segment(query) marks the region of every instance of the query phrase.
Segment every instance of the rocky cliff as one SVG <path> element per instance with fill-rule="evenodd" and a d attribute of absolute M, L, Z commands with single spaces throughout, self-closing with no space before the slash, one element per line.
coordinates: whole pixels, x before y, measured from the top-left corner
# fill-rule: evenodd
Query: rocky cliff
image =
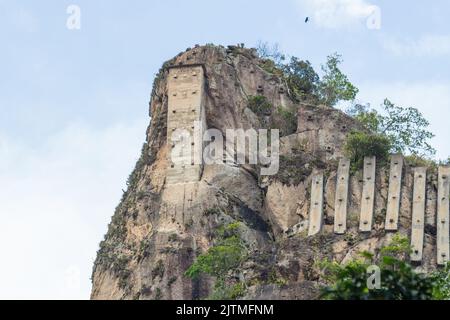
<path fill-rule="evenodd" d="M 370 232 L 359 232 L 363 182 L 363 171 L 353 172 L 349 178 L 348 193 L 347 228 L 344 234 L 337 234 L 334 229 L 336 194 L 336 181 L 339 161 L 343 156 L 343 143 L 348 132 L 359 127 L 358 123 L 337 109 L 319 105 L 310 100 L 294 99 L 289 87 L 281 77 L 267 68 L 266 61 L 259 58 L 254 50 L 238 47 L 196 46 L 165 63 L 156 77 L 150 103 L 151 119 L 141 157 L 128 180 L 128 188 L 116 210 L 99 250 L 93 271 L 92 299 L 198 299 L 210 296 L 215 286 L 215 278 L 205 275 L 192 279 L 184 274 L 196 258 L 217 243 L 218 232 L 225 230 L 231 225 L 238 226 L 238 235 L 245 248 L 245 256 L 237 269 L 231 270 L 226 279 L 228 285 L 242 283 L 241 297 L 251 299 L 313 299 L 317 297 L 321 278 L 315 262 L 326 258 L 344 262 L 365 250 L 375 252 L 398 232 L 410 238 L 413 196 L 414 170 L 405 163 L 401 180 L 401 192 L 398 230 L 390 233 L 384 229 L 389 188 L 389 166 L 377 166 L 375 178 L 375 191 L 373 225 Z M 168 138 L 170 113 L 169 77 L 174 75 L 169 70 L 183 66 L 201 66 L 204 73 L 202 108 L 197 110 L 208 128 L 214 128 L 224 133 L 228 129 L 279 128 L 281 132 L 279 172 L 272 176 L 260 176 L 260 165 L 241 165 L 227 161 L 220 164 L 202 165 L 198 182 L 168 184 L 168 173 L 171 167 L 170 154 L 172 147 Z M 423 259 L 418 267 L 428 271 L 436 265 L 436 218 L 437 172 L 429 172 L 427 177 Z M 323 173 L 323 215 L 320 230 L 317 234 L 308 235 L 308 223 L 311 210 L 311 183 L 316 172 Z"/>

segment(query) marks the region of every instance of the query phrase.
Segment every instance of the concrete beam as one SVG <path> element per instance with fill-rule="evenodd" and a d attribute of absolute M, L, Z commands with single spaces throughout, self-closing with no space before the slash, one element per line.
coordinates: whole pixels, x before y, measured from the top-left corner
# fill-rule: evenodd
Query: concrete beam
<path fill-rule="evenodd" d="M 449 207 L 450 185 L 450 167 L 444 167 L 439 167 L 438 187 L 437 230 L 437 261 L 438 265 L 445 265 L 449 261 L 450 251 L 449 234 L 450 230 L 449 226 Z"/>
<path fill-rule="evenodd" d="M 167 140 L 170 147 L 169 158 L 170 167 L 167 170 L 166 184 L 183 184 L 191 182 L 198 182 L 201 176 L 202 168 L 202 142 L 197 139 L 202 136 L 203 130 L 197 136 L 195 133 L 195 120 L 204 123 L 204 68 L 200 65 L 191 65 L 193 66 L 175 67 L 169 69 L 168 92 Z M 176 129 L 184 130 L 183 139 L 180 138 L 180 131 Z M 198 128 L 200 131 L 204 128 Z"/>
<path fill-rule="evenodd" d="M 309 219 L 309 228 L 308 237 L 319 233 L 321 230 L 323 218 L 323 179 L 324 181 L 323 173 L 317 173 L 312 177 L 311 195 L 311 199 Z"/>
<path fill-rule="evenodd" d="M 424 232 L 425 218 L 425 210 L 426 188 L 426 180 L 427 168 L 425 167 L 414 168 L 414 184 L 413 195 L 412 218 L 411 243 L 412 251 L 410 257 L 412 261 L 418 262 L 422 261 L 423 255 Z"/>
<path fill-rule="evenodd" d="M 373 216 L 374 209 L 375 189 L 376 162 L 376 157 L 365 157 L 364 162 L 363 185 L 361 204 L 360 223 L 359 230 L 362 232 L 370 232 L 372 228 Z"/>
<path fill-rule="evenodd" d="M 400 207 L 401 185 L 402 179 L 403 159 L 403 155 L 397 154 L 391 157 L 390 173 L 389 184 L 388 197 L 385 226 L 385 229 L 389 231 L 394 231 L 398 230 L 398 224 Z"/>
<path fill-rule="evenodd" d="M 347 218 L 348 196 L 350 160 L 346 159 L 341 159 L 339 163 L 337 174 L 337 179 L 335 201 L 334 233 L 339 234 L 344 234 L 347 228 L 346 224 Z"/>

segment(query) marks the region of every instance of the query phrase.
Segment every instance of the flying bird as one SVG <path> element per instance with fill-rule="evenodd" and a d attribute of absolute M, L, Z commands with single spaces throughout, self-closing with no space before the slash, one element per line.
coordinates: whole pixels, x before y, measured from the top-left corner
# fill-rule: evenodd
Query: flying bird
<path fill-rule="evenodd" d="M 309 17 L 306 17 L 305 22 L 306 24 L 309 20 Z"/>

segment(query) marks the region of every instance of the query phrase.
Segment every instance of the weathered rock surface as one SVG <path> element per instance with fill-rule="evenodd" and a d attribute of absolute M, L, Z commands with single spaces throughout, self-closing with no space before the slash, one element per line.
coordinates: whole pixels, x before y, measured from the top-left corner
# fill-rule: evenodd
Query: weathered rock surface
<path fill-rule="evenodd" d="M 363 234 L 358 231 L 362 184 L 361 171 L 351 177 L 349 189 L 348 230 L 344 235 L 333 234 L 336 173 L 337 161 L 343 154 L 343 143 L 347 133 L 359 126 L 354 120 L 337 110 L 323 106 L 314 106 L 295 101 L 289 97 L 289 89 L 280 78 L 264 70 L 262 63 L 253 50 L 210 46 L 202 46 L 186 51 L 166 63 L 156 78 L 150 104 L 151 121 L 147 131 L 147 142 L 144 146 L 141 157 L 129 179 L 129 187 L 118 206 L 98 253 L 93 272 L 92 299 L 197 299 L 209 296 L 215 280 L 206 276 L 194 281 L 183 274 L 197 256 L 212 246 L 216 229 L 229 222 L 241 221 L 242 236 L 248 246 L 249 254 L 238 275 L 239 280 L 247 283 L 245 298 L 264 299 L 317 299 L 320 277 L 315 262 L 324 258 L 346 261 L 364 250 L 375 251 L 394 235 L 384 231 L 385 214 L 389 173 L 388 168 L 377 167 L 376 194 L 373 232 Z M 279 107 L 297 115 L 297 130 L 293 132 L 285 131 L 281 143 L 281 160 L 279 174 L 269 177 L 259 177 L 254 167 L 226 164 L 206 165 L 199 183 L 166 185 L 166 171 L 169 165 L 167 138 L 167 67 L 181 64 L 203 64 L 206 72 L 206 120 L 208 128 L 216 128 L 223 132 L 231 128 L 262 128 L 266 120 L 276 120 L 276 113 L 260 116 L 248 108 L 249 97 L 263 94 L 275 108 Z M 324 223 L 322 231 L 317 236 L 307 237 L 311 176 L 313 169 L 322 169 L 325 174 L 324 207 Z M 435 174 L 430 174 L 427 188 L 426 231 L 423 269 L 428 270 L 435 265 L 436 197 Z M 406 167 L 403 179 L 399 233 L 410 236 L 413 174 L 410 167 Z"/>

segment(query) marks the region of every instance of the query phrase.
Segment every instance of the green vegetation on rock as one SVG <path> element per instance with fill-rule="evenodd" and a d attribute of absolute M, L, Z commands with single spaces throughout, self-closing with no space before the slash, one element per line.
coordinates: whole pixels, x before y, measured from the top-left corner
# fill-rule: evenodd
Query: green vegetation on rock
<path fill-rule="evenodd" d="M 429 156 L 434 155 L 435 151 L 428 141 L 435 136 L 428 129 L 429 123 L 420 112 L 418 109 L 411 107 L 405 107 L 397 106 L 389 100 L 385 98 L 382 108 L 382 112 L 380 113 L 374 109 L 370 109 L 369 106 L 355 105 L 347 112 L 362 123 L 369 132 L 384 135 L 390 140 L 391 152 L 411 154 L 421 156 Z"/>
<path fill-rule="evenodd" d="M 258 95 L 256 96 L 249 96 L 248 101 L 247 107 L 255 113 L 259 120 L 263 128 L 270 129 L 280 129 L 281 136 L 285 136 L 296 132 L 297 128 L 297 117 L 295 111 L 284 108 L 280 106 L 276 108 L 271 104 L 265 96 Z"/>
<path fill-rule="evenodd" d="M 358 169 L 363 160 L 364 156 L 373 155 L 379 157 L 382 161 L 386 160 L 389 153 L 403 153 L 407 155 L 414 155 L 425 160 L 434 155 L 435 151 L 428 141 L 435 136 L 428 129 L 429 123 L 415 107 L 404 107 L 398 106 L 385 98 L 381 113 L 367 106 L 356 104 L 347 112 L 362 124 L 366 129 L 349 134 L 346 149 L 348 155 L 353 161 L 353 169 Z M 354 101 L 359 90 L 351 83 L 346 75 L 341 71 L 340 66 L 343 62 L 342 56 L 337 53 L 329 55 L 325 64 L 321 66 L 322 76 L 318 75 L 309 61 L 293 57 L 287 59 L 285 55 L 280 52 L 277 45 L 270 46 L 266 43 L 259 43 L 257 50 L 262 61 L 261 66 L 264 70 L 281 78 L 288 87 L 291 98 L 298 101 L 305 101 L 315 104 L 324 104 L 330 106 L 335 106 L 343 101 Z M 264 103 L 261 107 L 268 107 Z"/>
<path fill-rule="evenodd" d="M 354 259 L 342 265 L 336 262 L 323 261 L 318 264 L 323 269 L 322 276 L 326 284 L 322 288 L 322 298 L 333 300 L 417 300 L 450 299 L 450 266 L 430 274 L 422 273 L 415 271 L 413 266 L 407 260 L 411 250 L 408 238 L 396 235 L 390 244 L 381 248 L 377 259 L 373 253 L 363 252 L 360 259 Z M 380 289 L 369 289 L 367 285 L 369 275 L 368 268 L 374 265 L 378 266 L 380 270 Z"/>
<path fill-rule="evenodd" d="M 248 99 L 248 108 L 254 112 L 258 117 L 270 116 L 273 110 L 273 105 L 268 101 L 266 97 L 259 95 L 255 96 L 250 96 Z"/>
<path fill-rule="evenodd" d="M 329 106 L 334 106 L 341 101 L 350 101 L 354 100 L 359 90 L 351 83 L 346 75 L 340 70 L 339 66 L 343 61 L 341 55 L 335 53 L 327 57 L 327 62 L 321 67 L 323 74 L 322 78 L 318 75 L 308 60 L 305 61 L 293 56 L 285 63 L 286 56 L 279 52 L 277 44 L 271 47 L 266 43 L 259 43 L 257 50 L 259 55 L 263 60 L 261 67 L 266 71 L 279 77 L 288 85 L 290 97 L 298 101 L 306 101 L 325 104 Z"/>
<path fill-rule="evenodd" d="M 345 148 L 348 157 L 352 160 L 353 168 L 358 170 L 361 166 L 364 156 L 368 156 L 373 155 L 383 162 L 387 160 L 389 153 L 406 153 L 413 156 L 416 161 L 427 157 L 433 155 L 435 151 L 428 142 L 434 135 L 428 129 L 429 123 L 417 109 L 410 107 L 406 108 L 397 106 L 386 98 L 383 105 L 383 113 L 362 105 L 356 105 L 346 112 L 362 124 L 366 131 L 351 132 L 347 138 Z M 423 163 L 429 163 L 426 161 L 419 161 Z"/>
<path fill-rule="evenodd" d="M 391 149 L 391 143 L 388 137 L 380 134 L 375 134 L 358 131 L 352 131 L 347 137 L 344 147 L 347 157 L 351 160 L 353 172 L 361 168 L 365 157 L 368 156 L 376 156 L 379 163 L 386 163 Z"/>
<path fill-rule="evenodd" d="M 214 291 L 209 299 L 235 299 L 244 294 L 244 284 L 240 283 L 232 283 L 234 276 L 239 270 L 239 266 L 246 260 L 247 252 L 244 242 L 241 238 L 239 232 L 240 222 L 234 222 L 224 226 L 219 227 L 217 231 L 217 238 L 216 242 L 206 253 L 199 255 L 192 265 L 186 270 L 185 275 L 192 279 L 197 279 L 200 275 L 205 274 L 215 277 Z"/>

